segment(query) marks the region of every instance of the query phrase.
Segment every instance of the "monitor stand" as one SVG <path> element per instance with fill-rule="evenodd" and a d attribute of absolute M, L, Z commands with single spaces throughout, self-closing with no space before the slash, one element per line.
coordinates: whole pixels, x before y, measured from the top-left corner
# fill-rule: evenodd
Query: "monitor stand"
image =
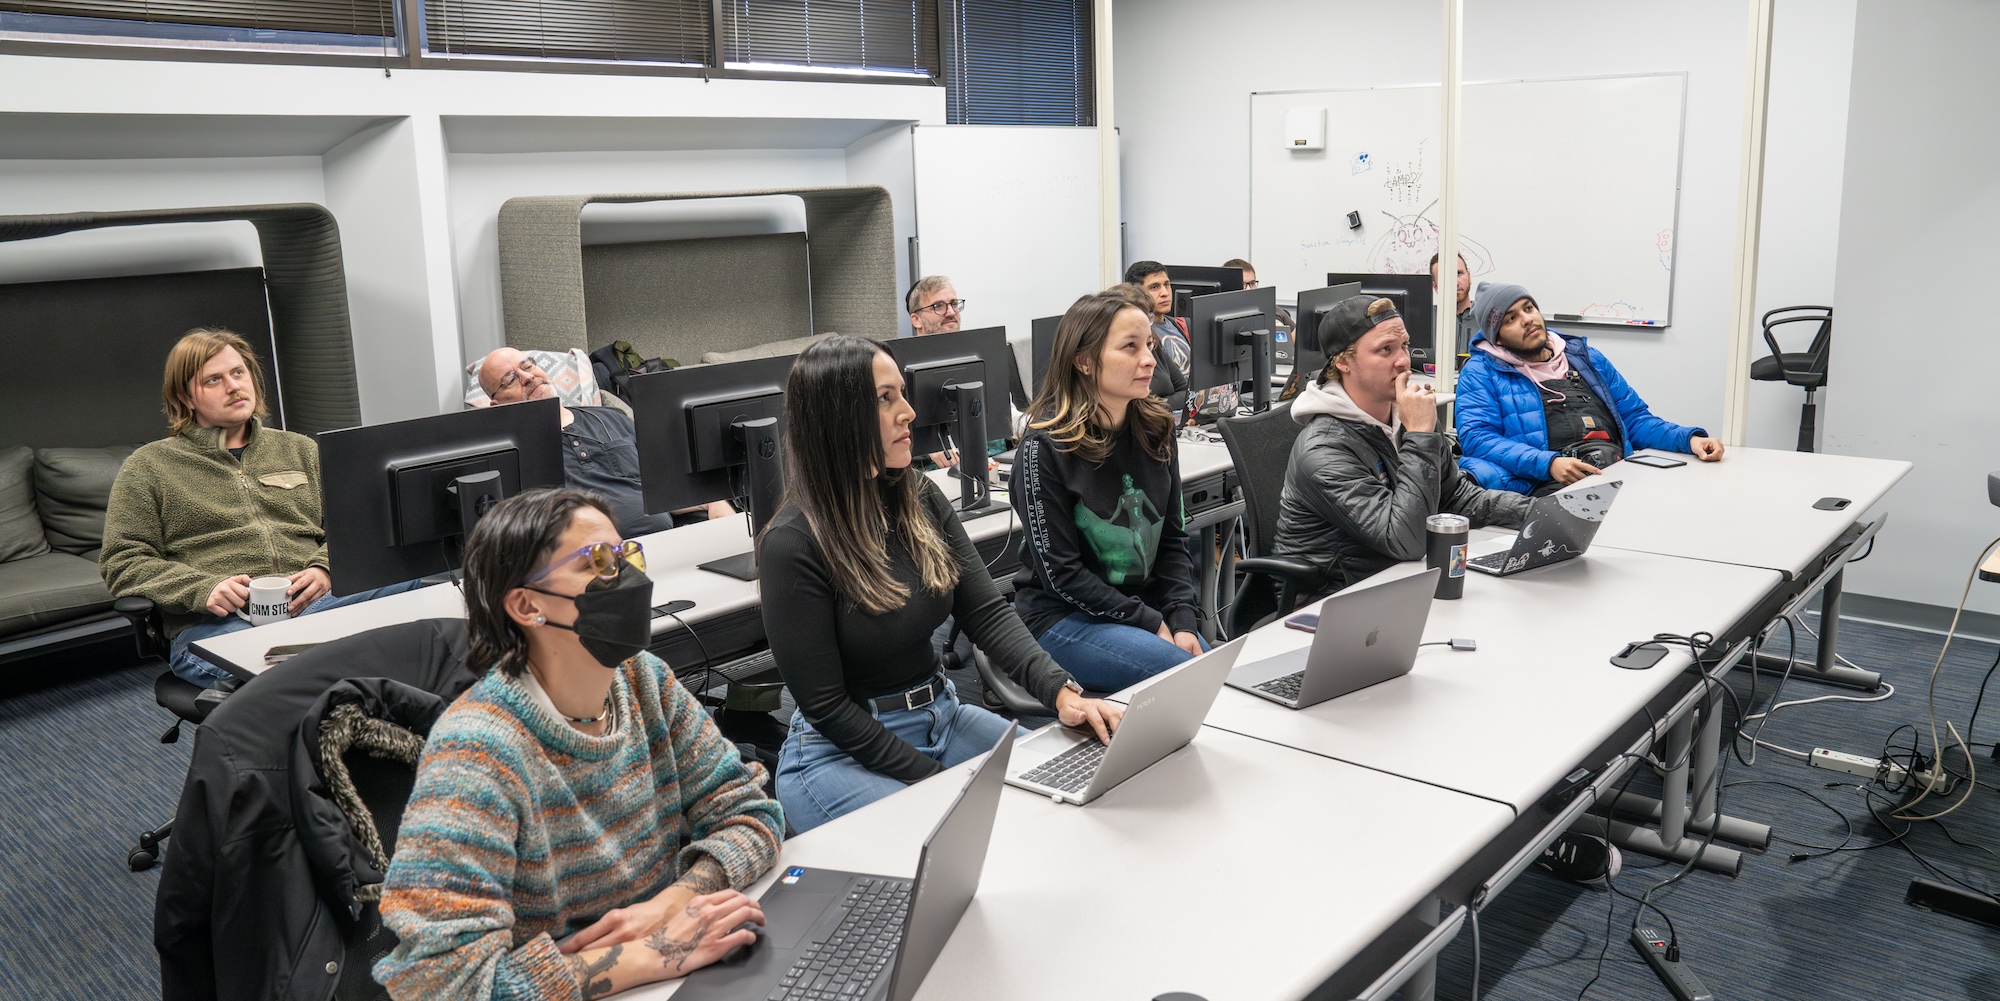
<path fill-rule="evenodd" d="M 991 498 L 992 490 L 987 476 L 988 458 L 986 454 L 984 384 L 980 381 L 968 381 L 948 386 L 946 391 L 953 403 L 953 436 L 958 445 L 959 461 L 956 473 L 960 487 L 960 499 L 956 509 L 962 517 L 977 517 L 1001 509 Z M 968 464 L 976 471 L 976 477 L 968 474 Z"/>
<path fill-rule="evenodd" d="M 743 492 L 749 512 L 749 526 L 753 544 L 751 551 L 699 564 L 699 569 L 746 581 L 758 580 L 755 539 L 776 513 L 782 492 L 782 471 L 776 417 L 735 420 L 731 425 L 741 445 L 744 457 Z"/>
<path fill-rule="evenodd" d="M 1261 413 L 1268 411 L 1272 403 L 1272 379 L 1274 368 L 1274 348 L 1272 331 L 1268 328 L 1241 332 L 1236 335 L 1237 344 L 1249 346 L 1252 364 L 1253 413 Z"/>

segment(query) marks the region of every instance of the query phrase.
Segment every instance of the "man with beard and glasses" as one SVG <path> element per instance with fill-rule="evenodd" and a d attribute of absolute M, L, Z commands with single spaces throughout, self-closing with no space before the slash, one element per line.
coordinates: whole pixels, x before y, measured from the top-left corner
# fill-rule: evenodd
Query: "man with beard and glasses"
<path fill-rule="evenodd" d="M 186 333 L 168 354 L 161 392 L 171 435 L 138 448 L 120 467 L 109 498 L 99 567 L 113 595 L 146 597 L 157 605 L 170 641 L 169 666 L 177 676 L 203 687 L 214 687 L 227 673 L 190 651 L 191 642 L 252 626 L 237 613 L 247 605 L 251 580 L 276 575 L 289 579 L 290 613 L 297 616 L 414 588 L 415 580 L 334 599 L 322 519 L 320 472 L 315 442 L 310 437 L 266 426 L 261 366 L 246 340 L 229 330 L 200 328 Z"/>
<path fill-rule="evenodd" d="M 1579 335 L 1563 335 L 1547 328 L 1534 298 L 1521 285 L 1493 284 L 1480 290 L 1471 309 L 1480 329 L 1473 335 L 1471 356 L 1456 384 L 1461 465 L 1487 488 L 1542 495 L 1591 475 L 1641 448 L 1690 453 L 1703 461 L 1719 461 L 1725 447 L 1703 429 L 1678 425 L 1655 416 L 1606 358 Z"/>

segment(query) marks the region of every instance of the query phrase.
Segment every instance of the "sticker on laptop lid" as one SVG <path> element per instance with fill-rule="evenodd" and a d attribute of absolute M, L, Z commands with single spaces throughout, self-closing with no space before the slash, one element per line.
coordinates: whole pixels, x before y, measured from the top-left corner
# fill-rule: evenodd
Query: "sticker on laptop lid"
<path fill-rule="evenodd" d="M 803 867 L 798 867 L 794 866 L 787 869 L 780 881 L 782 884 L 789 885 L 797 883 L 807 870 Z"/>

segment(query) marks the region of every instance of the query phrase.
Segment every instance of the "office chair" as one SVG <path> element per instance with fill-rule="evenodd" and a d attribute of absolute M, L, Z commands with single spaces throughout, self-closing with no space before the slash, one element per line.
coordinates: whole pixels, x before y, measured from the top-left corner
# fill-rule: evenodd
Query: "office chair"
<path fill-rule="evenodd" d="M 1228 615 L 1227 636 L 1240 636 L 1269 618 L 1292 611 L 1308 599 L 1322 579 L 1316 567 L 1300 559 L 1270 555 L 1276 535 L 1285 474 L 1293 445 L 1303 429 L 1290 418 L 1291 401 L 1284 401 L 1257 415 L 1219 418 L 1217 425 L 1236 467 L 1245 502 L 1244 535 L 1247 558 L 1237 561 L 1235 570 L 1244 577 Z"/>
<path fill-rule="evenodd" d="M 1045 717 L 1052 715 L 1051 710 L 1004 673 L 993 667 L 985 653 L 973 647 L 972 665 L 989 696 L 988 702 L 997 701 L 1006 712 L 1016 717 L 1028 716 Z M 956 648 L 963 631 L 955 621 L 941 658 L 942 666 L 948 671 L 964 667 Z M 1014 589 L 1012 576 L 994 580 L 1004 595 L 1012 596 Z"/>
<path fill-rule="evenodd" d="M 373 961 L 393 943 L 375 913 L 376 897 L 414 777 L 414 753 L 437 714 L 482 674 L 464 665 L 465 621 L 432 619 L 378 628 L 319 645 L 266 672 L 222 701 L 196 730 L 196 744 L 176 815 L 175 849 L 164 857 L 154 916 L 154 943 L 161 962 L 162 999 L 267 997 L 282 992 L 338 999 L 386 997 L 369 973 Z M 359 727 L 349 718 L 345 734 L 328 731 L 343 718 L 337 707 L 352 703 L 370 707 L 366 715 L 416 734 L 397 740 L 380 727 Z"/>
<path fill-rule="evenodd" d="M 1832 321 L 1832 307 L 1804 305 L 1775 309 L 1765 313 L 1762 319 L 1762 335 L 1771 352 L 1768 357 L 1752 360 L 1750 378 L 1760 381 L 1781 381 L 1805 389 L 1797 451 L 1813 452 L 1816 435 L 1816 391 L 1826 385 Z M 1787 324 L 1818 324 L 1806 352 L 1783 352 L 1773 331 Z"/>

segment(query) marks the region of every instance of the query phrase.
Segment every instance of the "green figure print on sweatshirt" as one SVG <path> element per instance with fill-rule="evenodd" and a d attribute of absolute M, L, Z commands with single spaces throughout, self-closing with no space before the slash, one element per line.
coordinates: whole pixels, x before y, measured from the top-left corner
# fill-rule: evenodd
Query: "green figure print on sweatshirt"
<path fill-rule="evenodd" d="M 1080 531 L 1104 571 L 1107 581 L 1113 585 L 1136 584 L 1146 580 L 1157 556 L 1164 520 L 1144 492 L 1134 487 L 1130 474 L 1122 476 L 1124 489 L 1112 514 L 1107 518 L 1100 517 L 1079 501 L 1073 514 Z"/>

